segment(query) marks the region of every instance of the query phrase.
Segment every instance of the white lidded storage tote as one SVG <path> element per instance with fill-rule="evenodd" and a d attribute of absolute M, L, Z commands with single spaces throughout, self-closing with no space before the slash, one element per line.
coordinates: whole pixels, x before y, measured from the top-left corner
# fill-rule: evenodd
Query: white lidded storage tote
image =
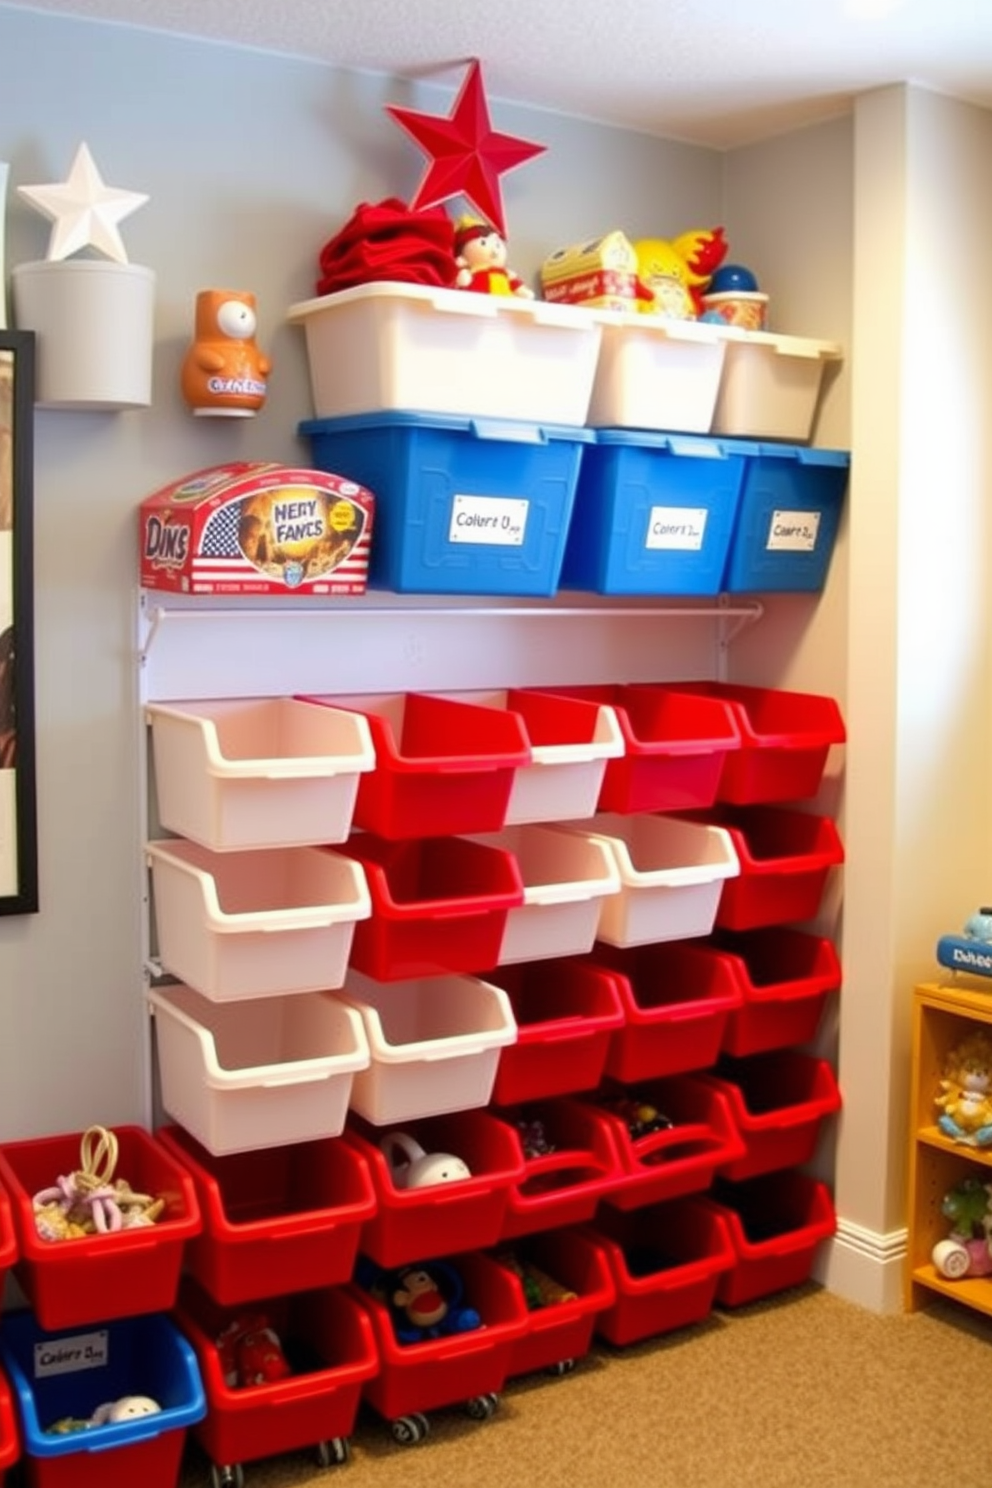
<path fill-rule="evenodd" d="M 563 828 L 591 834 L 610 847 L 622 881 L 619 894 L 602 899 L 597 938 L 617 947 L 708 935 L 712 930 L 725 879 L 739 875 L 740 867 L 730 834 L 723 828 L 652 813 L 628 815 L 604 813 L 576 826 Z"/>
<path fill-rule="evenodd" d="M 371 916 L 371 901 L 363 869 L 352 859 L 314 847 L 215 853 L 183 838 L 148 842 L 146 852 L 151 871 L 158 958 L 162 968 L 212 1000 L 226 1001 L 335 988 L 344 980 L 356 922 Z"/>
<path fill-rule="evenodd" d="M 616 859 L 608 844 L 597 838 L 558 830 L 554 826 L 529 824 L 475 839 L 514 854 L 524 886 L 524 904 L 508 910 L 498 965 L 589 953 L 595 943 L 603 898 L 620 893 L 621 881 Z"/>
<path fill-rule="evenodd" d="M 727 343 L 736 333 L 716 324 L 675 320 L 659 315 L 624 312 L 600 312 L 603 336 L 590 403 L 588 425 L 599 428 L 624 428 L 693 433 L 710 433 L 724 366 Z"/>
<path fill-rule="evenodd" d="M 375 755 L 367 720 L 357 714 L 287 698 L 214 700 L 147 705 L 146 713 L 151 729 L 158 815 L 161 826 L 217 851 L 343 842 L 350 832 L 360 774 L 375 768 Z"/>
<path fill-rule="evenodd" d="M 373 282 L 292 305 L 287 318 L 305 329 L 314 410 L 317 419 L 387 410 L 403 410 L 579 426 L 585 423 L 600 345 L 600 324 L 587 309 L 516 297 L 470 293 L 463 290 L 394 282 Z"/>
<path fill-rule="evenodd" d="M 782 439 L 800 443 L 809 442 L 827 364 L 841 359 L 842 351 L 837 343 L 771 333 L 739 331 L 728 343 L 712 426 L 712 433 L 755 439 Z"/>
<path fill-rule="evenodd" d="M 148 989 L 146 996 L 154 1018 L 162 1103 L 168 1115 L 215 1156 L 337 1136 L 343 1130 L 354 1075 L 369 1065 L 369 1050 L 360 1016 L 328 993 L 259 999 L 243 1004 L 217 1004 L 181 984 Z"/>
<path fill-rule="evenodd" d="M 363 1020 L 370 1053 L 369 1068 L 356 1074 L 351 1093 L 351 1108 L 370 1123 L 382 1125 L 484 1106 L 489 1102 L 502 1047 L 515 1042 L 517 1031 L 510 1001 L 505 991 L 473 976 L 453 975 L 384 983 L 350 970 L 343 990 L 334 994 L 357 1010 Z"/>

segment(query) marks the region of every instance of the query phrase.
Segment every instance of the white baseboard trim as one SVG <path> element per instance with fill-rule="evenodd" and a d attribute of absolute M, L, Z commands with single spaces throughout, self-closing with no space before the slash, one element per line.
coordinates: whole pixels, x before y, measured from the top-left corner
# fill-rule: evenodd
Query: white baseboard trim
<path fill-rule="evenodd" d="M 883 1234 L 869 1230 L 853 1222 L 838 1218 L 836 1236 L 820 1253 L 814 1271 L 815 1278 L 837 1295 L 879 1313 L 891 1313 L 903 1310 L 903 1285 L 908 1233 L 905 1228 Z"/>

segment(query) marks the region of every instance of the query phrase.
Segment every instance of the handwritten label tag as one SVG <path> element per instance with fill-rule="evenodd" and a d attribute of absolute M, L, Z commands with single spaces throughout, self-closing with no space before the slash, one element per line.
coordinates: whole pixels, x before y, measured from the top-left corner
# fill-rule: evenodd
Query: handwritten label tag
<path fill-rule="evenodd" d="M 520 546 L 524 544 L 529 505 L 526 499 L 456 494 L 453 500 L 448 537 L 450 543 L 481 545 Z"/>
<path fill-rule="evenodd" d="M 35 1379 L 106 1367 L 109 1355 L 109 1337 L 107 1329 L 41 1341 L 34 1345 L 33 1358 Z"/>
<path fill-rule="evenodd" d="M 772 514 L 765 551 L 788 551 L 815 552 L 822 513 L 816 511 L 799 511 L 775 510 Z"/>
<path fill-rule="evenodd" d="M 656 506 L 651 508 L 645 545 L 646 550 L 675 550 L 698 551 L 702 548 L 708 514 L 706 508 L 689 508 Z"/>

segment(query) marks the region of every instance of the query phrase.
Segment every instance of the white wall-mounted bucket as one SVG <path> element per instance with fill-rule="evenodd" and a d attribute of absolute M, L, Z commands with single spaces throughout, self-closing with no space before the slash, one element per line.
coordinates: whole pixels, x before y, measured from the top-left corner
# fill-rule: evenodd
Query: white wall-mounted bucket
<path fill-rule="evenodd" d="M 28 262 L 14 267 L 11 274 L 15 326 L 36 333 L 36 405 L 55 409 L 110 410 L 146 407 L 151 401 L 155 273 L 141 265 L 82 259 Z"/>

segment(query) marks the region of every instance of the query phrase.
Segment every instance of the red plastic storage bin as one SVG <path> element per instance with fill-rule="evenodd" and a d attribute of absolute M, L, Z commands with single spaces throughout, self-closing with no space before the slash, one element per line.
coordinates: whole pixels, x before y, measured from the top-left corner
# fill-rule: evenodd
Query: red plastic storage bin
<path fill-rule="evenodd" d="M 32 1196 L 80 1168 L 80 1134 L 65 1134 L 0 1144 L 0 1179 L 12 1203 L 19 1255 L 13 1271 L 43 1329 L 58 1330 L 99 1319 L 109 1320 L 168 1310 L 175 1300 L 185 1244 L 201 1230 L 201 1218 L 191 1176 L 149 1133 L 136 1125 L 113 1128 L 119 1147 L 115 1178 L 126 1180 L 133 1191 L 163 1198 L 166 1206 L 155 1224 L 70 1240 L 46 1241 L 37 1233 Z"/>
<path fill-rule="evenodd" d="M 797 1285 L 809 1279 L 819 1244 L 835 1233 L 836 1219 L 832 1199 L 826 1184 L 794 1169 L 759 1176 L 741 1183 L 719 1180 L 705 1202 L 727 1221 L 735 1256 L 734 1265 L 719 1277 L 716 1302 L 731 1308 Z"/>
<path fill-rule="evenodd" d="M 454 972 L 477 972 L 497 965 L 509 909 L 524 903 L 524 885 L 512 853 L 458 837 L 431 837 L 408 842 L 391 842 L 368 833 L 357 833 L 335 851 L 353 857 L 363 865 L 372 902 L 372 917 L 356 924 L 350 963 L 353 968 L 379 981 L 412 979 Z"/>
<path fill-rule="evenodd" d="M 7 1469 L 17 1462 L 20 1455 L 20 1442 L 17 1427 L 12 1393 L 6 1375 L 0 1372 L 0 1488 L 2 1487 Z"/>
<path fill-rule="evenodd" d="M 741 1157 L 744 1149 L 727 1097 L 700 1076 L 687 1074 L 639 1084 L 636 1088 L 607 1083 L 595 1099 L 609 1123 L 624 1177 L 604 1197 L 607 1205 L 626 1210 L 708 1189 L 717 1171 Z"/>
<path fill-rule="evenodd" d="M 391 840 L 499 830 L 503 826 L 516 771 L 532 762 L 526 731 L 516 712 L 418 693 L 343 700 L 322 696 L 304 696 L 303 701 L 340 707 L 362 714 L 368 721 L 375 754 L 375 769 L 360 776 L 353 816 L 354 825 Z"/>
<path fill-rule="evenodd" d="M 614 1302 L 615 1287 L 603 1248 L 593 1236 L 579 1229 L 567 1228 L 547 1232 L 496 1251 L 495 1259 L 508 1268 L 518 1280 L 527 1315 L 527 1332 L 513 1344 L 507 1375 L 512 1376 L 543 1370 L 565 1373 L 589 1351 L 598 1316 Z"/>
<path fill-rule="evenodd" d="M 411 1343 L 399 1342 L 389 1308 L 383 1298 L 357 1285 L 354 1290 L 371 1318 L 380 1360 L 379 1373 L 365 1382 L 364 1397 L 380 1415 L 393 1423 L 397 1440 L 412 1441 L 427 1429 L 427 1422 L 407 1425 L 406 1419 L 412 1414 L 464 1403 L 472 1415 L 487 1416 L 496 1403 L 490 1398 L 501 1390 L 509 1369 L 513 1346 L 527 1330 L 527 1315 L 516 1279 L 492 1258 L 476 1251 L 457 1256 L 456 1269 L 462 1286 L 461 1303 L 478 1311 L 483 1326 L 468 1331 Z M 394 1271 L 383 1278 L 387 1286 L 400 1279 Z"/>
<path fill-rule="evenodd" d="M 844 850 L 835 825 L 831 818 L 778 807 L 719 808 L 705 819 L 728 830 L 740 865 L 740 874 L 724 883 L 715 922 L 717 928 L 745 930 L 812 919 L 818 913 L 830 870 L 844 861 Z"/>
<path fill-rule="evenodd" d="M 611 970 L 577 958 L 562 958 L 503 967 L 489 974 L 489 979 L 507 992 L 517 1026 L 517 1041 L 502 1050 L 493 1090 L 493 1102 L 498 1105 L 508 1105 L 596 1088 L 602 1077 L 611 1042 L 625 1022 L 617 976 Z"/>
<path fill-rule="evenodd" d="M 485 1110 L 471 1110 L 402 1124 L 402 1128 L 427 1154 L 450 1153 L 466 1164 L 472 1176 L 459 1180 L 409 1188 L 397 1186 L 383 1141 L 391 1132 L 373 1127 L 352 1116 L 343 1138 L 368 1166 L 376 1197 L 375 1212 L 365 1221 L 360 1242 L 362 1252 L 383 1267 L 395 1267 L 429 1256 L 482 1248 L 496 1243 L 502 1231 L 509 1187 L 523 1176 L 524 1161 L 513 1132 L 501 1121 Z"/>
<path fill-rule="evenodd" d="M 505 1240 L 547 1229 L 582 1223 L 592 1218 L 600 1201 L 627 1179 L 614 1140 L 611 1121 L 606 1113 L 569 1095 L 501 1111 L 500 1115 L 513 1130 L 525 1166 L 521 1179 L 509 1189 L 503 1232 Z"/>
<path fill-rule="evenodd" d="M 5 1273 L 16 1261 L 18 1253 L 14 1209 L 6 1189 L 0 1184 L 0 1306 L 2 1302 Z"/>
<path fill-rule="evenodd" d="M 801 1165 L 813 1157 L 824 1120 L 840 1108 L 841 1097 L 833 1070 L 827 1061 L 793 1050 L 779 1050 L 738 1059 L 723 1057 L 715 1072 L 702 1077 L 725 1096 L 745 1150 L 721 1166 L 721 1175 L 737 1181 L 780 1169 Z"/>
<path fill-rule="evenodd" d="M 223 1468 L 309 1446 L 317 1447 L 323 1466 L 344 1459 L 360 1403 L 362 1387 L 378 1370 L 378 1356 L 368 1315 L 346 1288 L 334 1287 L 260 1299 L 250 1307 L 274 1329 L 291 1372 L 288 1376 L 245 1388 L 228 1380 L 217 1339 L 239 1313 L 218 1306 L 193 1283 L 185 1282 L 175 1311 L 176 1322 L 191 1344 L 198 1361 L 208 1405 L 207 1415 L 192 1431 L 216 1467 Z"/>
<path fill-rule="evenodd" d="M 699 1322 L 711 1313 L 721 1277 L 735 1264 L 736 1257 L 727 1220 L 698 1198 L 682 1198 L 625 1213 L 603 1208 L 591 1232 L 602 1247 L 614 1281 L 615 1301 L 598 1316 L 595 1330 L 611 1344 L 623 1346 Z"/>
<path fill-rule="evenodd" d="M 838 704 L 832 697 L 749 685 L 710 681 L 678 685 L 696 694 L 723 701 L 734 709 L 742 747 L 727 757 L 716 797 L 721 801 L 740 805 L 804 800 L 815 796 L 821 784 L 831 746 L 845 743 L 846 731 Z"/>
<path fill-rule="evenodd" d="M 624 1016 L 623 1026 L 612 1035 L 606 1063 L 606 1074 L 619 1081 L 629 1083 L 711 1066 L 718 1056 L 728 1016 L 741 1004 L 741 990 L 730 965 L 699 953 L 694 942 L 670 941 L 627 948 L 615 948 L 599 942 L 592 953 L 596 963 L 614 971 Z"/>
<path fill-rule="evenodd" d="M 376 1196 L 365 1159 L 337 1137 L 221 1156 L 213 1155 L 179 1126 L 167 1126 L 156 1132 L 159 1141 L 193 1179 L 204 1230 L 188 1242 L 184 1267 L 217 1304 L 233 1306 L 263 1296 L 341 1284 L 350 1279 L 363 1226 L 376 1212 Z"/>
<path fill-rule="evenodd" d="M 842 971 L 835 947 L 828 939 L 787 927 L 773 927 L 739 933 L 717 932 L 711 945 L 698 947 L 699 953 L 728 961 L 742 989 L 742 1002 L 728 1016 L 723 1035 L 723 1052 L 739 1057 L 807 1043 L 815 1037 L 827 998 L 841 987 Z"/>
<path fill-rule="evenodd" d="M 715 801 L 727 756 L 740 747 L 741 738 L 734 711 L 720 700 L 685 693 L 673 687 L 648 684 L 607 684 L 553 690 L 564 695 L 613 707 L 624 741 L 624 755 L 608 760 L 598 802 L 599 812 L 678 811 L 708 806 Z"/>

